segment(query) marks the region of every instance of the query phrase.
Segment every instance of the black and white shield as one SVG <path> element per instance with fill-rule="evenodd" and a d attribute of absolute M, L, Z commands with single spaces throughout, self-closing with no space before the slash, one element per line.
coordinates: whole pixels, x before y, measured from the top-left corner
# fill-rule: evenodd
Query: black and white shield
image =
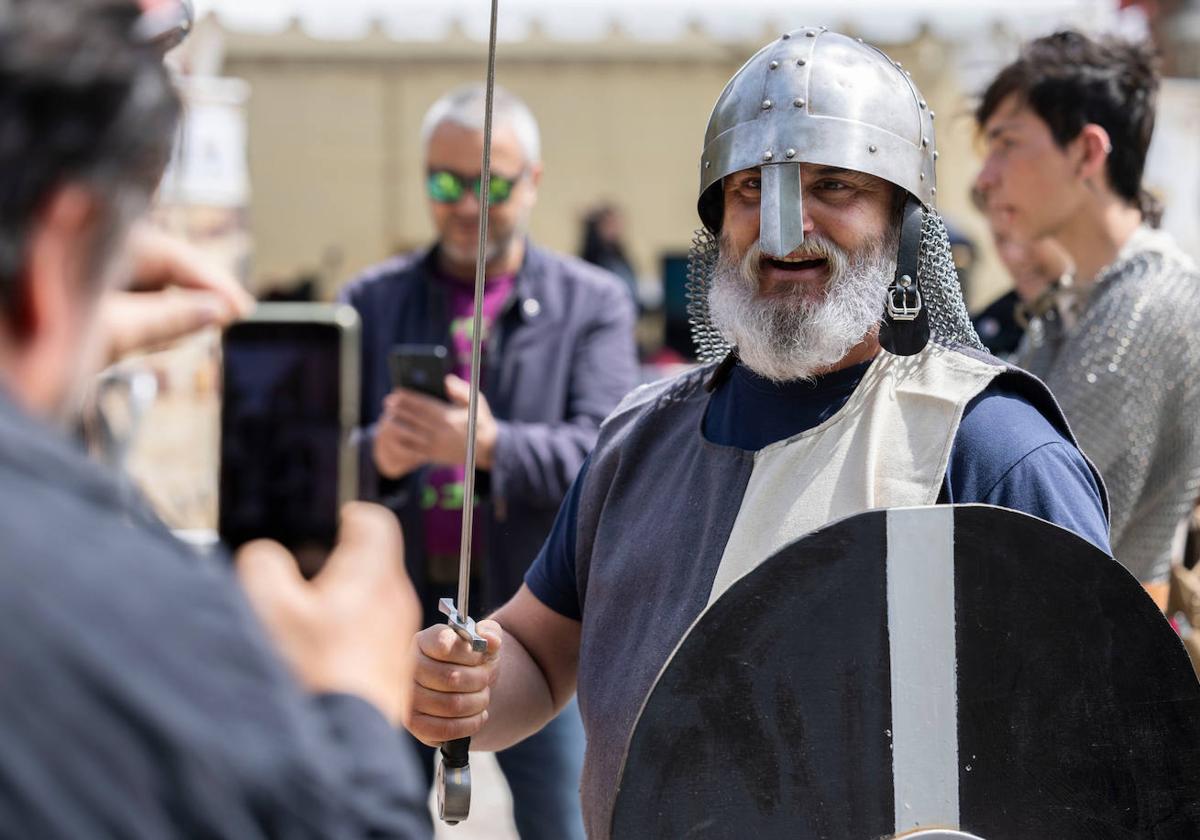
<path fill-rule="evenodd" d="M 920 829 L 945 828 L 993 839 L 1200 838 L 1200 687 L 1177 637 L 1135 580 L 1114 561 L 1078 536 L 1039 519 L 1000 508 L 974 505 L 872 511 L 840 521 L 789 545 L 735 584 L 697 620 L 662 671 L 639 717 L 626 756 L 613 817 L 613 838 L 768 838 L 874 840 Z"/>

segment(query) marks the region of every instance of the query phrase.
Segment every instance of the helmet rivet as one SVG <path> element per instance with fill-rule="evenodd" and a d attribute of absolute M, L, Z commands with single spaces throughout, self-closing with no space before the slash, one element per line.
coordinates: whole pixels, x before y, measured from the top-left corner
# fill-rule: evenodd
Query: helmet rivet
<path fill-rule="evenodd" d="M 870 145 L 869 145 L 868 149 L 870 153 L 876 153 L 878 150 L 876 145 L 872 144 Z"/>
<path fill-rule="evenodd" d="M 926 177 L 924 172 L 920 173 L 920 180 L 924 181 Z"/>
<path fill-rule="evenodd" d="M 895 67 L 899 68 L 903 67 L 902 63 L 898 61 L 897 61 L 895 62 L 894 63 Z"/>
<path fill-rule="evenodd" d="M 906 289 L 912 286 L 912 278 L 908 275 L 902 275 L 899 281 L 900 286 Z"/>
<path fill-rule="evenodd" d="M 929 115 L 930 115 L 930 119 L 932 120 L 934 119 L 936 115 L 934 111 L 930 110 Z"/>
<path fill-rule="evenodd" d="M 934 152 L 933 150 L 933 158 L 935 161 L 938 160 L 939 156 L 939 152 L 935 150 Z"/>
<path fill-rule="evenodd" d="M 816 37 L 816 32 L 810 30 L 806 32 L 806 36 L 812 38 L 812 37 Z"/>
<path fill-rule="evenodd" d="M 797 151 L 793 148 L 788 148 L 785 153 L 785 155 L 788 159 L 795 157 Z"/>
<path fill-rule="evenodd" d="M 920 109 L 925 109 L 927 108 L 927 104 L 925 100 L 920 100 L 919 105 Z"/>
<path fill-rule="evenodd" d="M 929 142 L 927 137 L 922 137 L 921 142 L 922 147 L 927 147 Z"/>
<path fill-rule="evenodd" d="M 791 34 L 789 33 L 784 33 L 782 36 L 782 40 L 787 40 L 791 38 Z"/>
<path fill-rule="evenodd" d="M 768 99 L 763 101 L 761 106 L 763 110 L 770 110 L 773 104 L 771 100 Z"/>
<path fill-rule="evenodd" d="M 704 168 L 708 170 L 711 166 L 711 161 L 705 161 L 704 164 Z"/>
<path fill-rule="evenodd" d="M 771 61 L 769 65 L 769 69 L 773 70 L 777 69 L 779 65 L 779 61 Z"/>
<path fill-rule="evenodd" d="M 805 105 L 805 100 L 802 98 L 796 98 L 793 103 L 795 107 L 799 108 L 803 108 Z"/>
<path fill-rule="evenodd" d="M 931 195 L 936 197 L 937 191 L 936 187 L 932 187 L 931 190 Z"/>
<path fill-rule="evenodd" d="M 801 58 L 797 60 L 797 66 L 798 66 L 802 67 L 806 65 L 806 60 L 802 58 Z"/>
<path fill-rule="evenodd" d="M 771 161 L 773 158 L 773 152 L 769 150 L 765 151 L 762 159 L 765 161 Z"/>
<path fill-rule="evenodd" d="M 861 43 L 860 44 L 864 43 L 864 42 L 863 38 L 859 37 L 855 39 L 857 43 Z"/>

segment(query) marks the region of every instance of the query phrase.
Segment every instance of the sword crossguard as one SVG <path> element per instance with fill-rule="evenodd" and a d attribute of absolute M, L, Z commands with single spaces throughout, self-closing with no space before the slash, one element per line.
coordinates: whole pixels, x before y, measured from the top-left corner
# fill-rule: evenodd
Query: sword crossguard
<path fill-rule="evenodd" d="M 486 639 L 478 634 L 475 621 L 468 616 L 464 618 L 459 613 L 452 599 L 448 598 L 442 598 L 439 603 L 439 611 L 446 615 L 449 626 L 453 628 L 459 636 L 469 643 L 473 651 L 481 653 L 486 652 L 488 643 Z"/>

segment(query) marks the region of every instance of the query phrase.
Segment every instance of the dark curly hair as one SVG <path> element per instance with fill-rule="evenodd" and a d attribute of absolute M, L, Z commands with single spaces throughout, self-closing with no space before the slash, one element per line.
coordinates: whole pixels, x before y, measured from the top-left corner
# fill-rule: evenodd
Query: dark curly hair
<path fill-rule="evenodd" d="M 181 106 L 158 52 L 140 42 L 134 31 L 141 9 L 131 0 L 8 0 L 0 3 L 0 311 L 11 315 L 21 295 L 28 236 L 40 210 L 56 191 L 69 183 L 83 186 L 94 196 L 98 213 L 95 236 L 91 237 L 89 260 L 96 275 L 108 261 L 134 217 L 141 212 L 160 179 L 172 147 Z"/>
<path fill-rule="evenodd" d="M 1088 123 L 1101 126 L 1108 134 L 1113 148 L 1107 160 L 1107 175 L 1114 191 L 1139 208 L 1151 224 L 1157 224 L 1162 207 L 1141 185 L 1146 156 L 1154 126 L 1160 71 L 1159 56 L 1149 44 L 1125 42 L 1114 38 L 1092 39 L 1076 31 L 1061 31 L 1026 44 L 1018 59 L 1003 69 L 986 89 L 975 112 L 977 126 L 982 127 L 1006 98 L 1013 94 L 1030 107 L 1046 124 L 1060 148 L 1076 138 Z"/>

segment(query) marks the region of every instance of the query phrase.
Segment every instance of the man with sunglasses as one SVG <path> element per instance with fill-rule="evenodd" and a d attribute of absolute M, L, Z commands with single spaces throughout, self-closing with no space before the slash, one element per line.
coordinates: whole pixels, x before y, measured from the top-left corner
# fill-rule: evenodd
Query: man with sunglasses
<path fill-rule="evenodd" d="M 538 127 L 527 106 L 511 93 L 496 88 L 485 271 L 483 368 L 477 437 L 479 491 L 473 556 L 482 613 L 512 598 L 554 522 L 556 510 L 598 434 L 599 425 L 637 381 L 632 304 L 620 280 L 601 269 L 533 245 L 526 235 L 542 173 Z M 485 95 L 481 85 L 456 88 L 433 104 L 422 123 L 426 188 L 437 241 L 430 247 L 371 268 L 346 288 L 341 298 L 357 307 L 363 326 L 362 472 L 365 498 L 381 500 L 395 511 L 403 524 L 409 568 L 431 623 L 438 621 L 437 598 L 453 595 L 457 583 L 474 278 L 476 265 Z M 523 839 L 584 837 L 578 797 L 584 737 L 577 708 L 573 703 L 538 733 L 497 755 L 513 793 L 515 822 Z M 446 346 L 451 370 L 445 381 L 446 401 L 393 385 L 387 358 L 401 344 Z M 432 775 L 432 749 L 417 745 L 423 752 Z"/>

